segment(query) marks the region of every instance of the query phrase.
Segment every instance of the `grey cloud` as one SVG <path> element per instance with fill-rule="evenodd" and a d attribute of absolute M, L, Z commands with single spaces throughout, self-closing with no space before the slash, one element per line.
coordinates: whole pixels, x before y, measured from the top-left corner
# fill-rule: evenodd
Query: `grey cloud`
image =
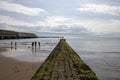
<path fill-rule="evenodd" d="M 38 16 L 42 13 L 47 12 L 43 9 L 39 8 L 35 8 L 29 7 L 19 4 L 9 2 L 5 1 L 0 1 L 0 5 L 1 3 L 0 8 L 2 10 L 6 10 L 7 11 L 19 13 L 32 16 Z"/>
<path fill-rule="evenodd" d="M 52 29 L 53 32 L 58 32 L 56 33 L 60 32 L 58 33 L 64 33 L 69 34 L 67 33 L 72 34 L 88 34 L 92 32 L 89 32 L 86 28 L 78 26 L 72 25 L 74 26 L 69 26 L 69 27 L 65 25 L 61 25 L 57 27 Z"/>

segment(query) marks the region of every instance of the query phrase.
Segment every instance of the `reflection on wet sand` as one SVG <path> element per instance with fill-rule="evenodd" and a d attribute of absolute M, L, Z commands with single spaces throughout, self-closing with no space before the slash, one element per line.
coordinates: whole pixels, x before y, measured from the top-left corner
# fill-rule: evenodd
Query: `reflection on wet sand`
<path fill-rule="evenodd" d="M 17 50 L 17 42 L 14 43 L 16 45 L 14 46 L 12 41 L 11 44 L 11 51 L 14 47 L 14 49 Z"/>
<path fill-rule="evenodd" d="M 38 42 L 38 45 L 36 41 L 31 43 L 32 45 L 32 53 L 40 52 L 40 42 Z"/>
<path fill-rule="evenodd" d="M 17 60 L 31 62 L 35 62 L 44 61 L 53 49 L 56 44 L 54 43 L 56 42 L 43 42 L 43 43 L 38 41 L 30 42 L 24 42 L 20 43 L 19 41 L 11 41 L 6 45 L 10 47 L 7 47 L 8 50 L 5 52 L 4 52 L 0 54 L 7 57 L 11 57 Z"/>

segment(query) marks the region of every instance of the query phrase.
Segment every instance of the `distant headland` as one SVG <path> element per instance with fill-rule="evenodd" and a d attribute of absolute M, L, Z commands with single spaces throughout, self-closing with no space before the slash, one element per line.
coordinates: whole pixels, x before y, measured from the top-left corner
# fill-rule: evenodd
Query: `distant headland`
<path fill-rule="evenodd" d="M 4 30 L 0 29 L 0 39 L 18 39 L 31 38 L 37 38 L 38 36 L 37 35 L 33 33 L 19 32 L 8 30 Z"/>

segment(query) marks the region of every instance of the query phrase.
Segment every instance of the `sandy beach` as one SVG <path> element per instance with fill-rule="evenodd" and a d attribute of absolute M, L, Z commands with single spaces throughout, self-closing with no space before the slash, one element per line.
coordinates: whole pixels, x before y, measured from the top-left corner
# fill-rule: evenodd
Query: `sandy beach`
<path fill-rule="evenodd" d="M 0 55 L 0 80 L 30 80 L 31 78 L 39 67 L 40 67 L 41 63 L 42 62 L 21 62 L 14 59 L 5 57 Z M 0 53 L 3 51 L 5 51 L 5 48 L 0 48 Z"/>

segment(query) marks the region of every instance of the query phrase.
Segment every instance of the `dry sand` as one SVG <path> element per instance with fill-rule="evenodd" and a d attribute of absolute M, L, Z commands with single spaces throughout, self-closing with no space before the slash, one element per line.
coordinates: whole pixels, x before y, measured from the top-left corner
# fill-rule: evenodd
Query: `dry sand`
<path fill-rule="evenodd" d="M 0 55 L 0 80 L 30 80 L 31 78 L 39 67 L 40 67 L 41 63 L 41 62 L 38 63 L 36 62 L 37 63 L 33 62 L 35 63 L 31 62 L 22 62 L 15 60 L 11 58 L 7 58 L 3 56 Z M 6 50 L 4 48 L 0 48 L 0 54 L 3 50 L 4 51 Z"/>

